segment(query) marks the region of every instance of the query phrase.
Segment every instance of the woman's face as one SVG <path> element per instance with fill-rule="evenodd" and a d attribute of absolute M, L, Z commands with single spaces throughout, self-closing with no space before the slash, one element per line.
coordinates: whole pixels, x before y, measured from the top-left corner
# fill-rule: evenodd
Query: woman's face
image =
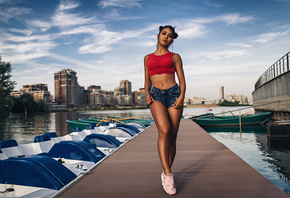
<path fill-rule="evenodd" d="M 170 29 L 171 28 L 164 28 L 157 36 L 158 40 L 161 45 L 169 47 L 167 46 L 170 46 L 173 42 L 173 35 Z"/>

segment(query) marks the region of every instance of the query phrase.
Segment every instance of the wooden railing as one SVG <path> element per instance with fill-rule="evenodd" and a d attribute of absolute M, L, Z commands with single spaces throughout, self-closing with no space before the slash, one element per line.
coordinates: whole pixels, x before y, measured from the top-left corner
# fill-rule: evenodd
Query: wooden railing
<path fill-rule="evenodd" d="M 289 72 L 290 68 L 290 59 L 289 61 L 290 52 L 289 52 L 281 58 L 271 66 L 263 73 L 255 84 L 255 90 L 264 84 L 278 77 L 287 72 Z"/>

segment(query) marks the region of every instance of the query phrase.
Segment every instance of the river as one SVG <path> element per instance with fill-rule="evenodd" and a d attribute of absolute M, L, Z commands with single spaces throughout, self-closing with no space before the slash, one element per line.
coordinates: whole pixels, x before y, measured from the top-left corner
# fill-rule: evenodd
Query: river
<path fill-rule="evenodd" d="M 249 130 L 245 128 L 241 135 L 237 130 L 233 131 L 208 131 L 212 136 L 225 145 L 279 188 L 290 196 L 290 148 L 288 141 L 275 141 L 267 139 L 267 128 L 259 127 Z M 146 119 L 151 119 L 150 109 L 137 109 L 135 110 L 118 110 L 96 111 L 70 112 L 61 112 L 44 114 L 30 115 L 20 115 L 18 114 L 12 115 L 8 118 L 0 120 L 0 141 L 2 140 L 15 139 L 20 144 L 31 143 L 36 135 L 41 135 L 46 132 L 56 132 L 60 137 L 73 131 L 66 122 L 66 120 L 76 120 L 80 118 L 99 117 L 111 116 L 128 117 L 138 117 Z M 253 107 L 212 107 L 212 113 L 223 115 L 231 115 L 230 111 L 238 116 L 240 110 L 241 114 L 254 112 Z M 184 108 L 184 114 L 185 118 L 195 115 L 205 114 L 205 108 Z"/>

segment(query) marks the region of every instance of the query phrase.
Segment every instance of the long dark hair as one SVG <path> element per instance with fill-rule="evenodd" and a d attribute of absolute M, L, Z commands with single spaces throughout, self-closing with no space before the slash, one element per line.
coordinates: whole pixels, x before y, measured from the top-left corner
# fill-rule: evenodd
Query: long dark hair
<path fill-rule="evenodd" d="M 173 35 L 173 39 L 175 39 L 179 36 L 178 35 L 175 31 L 175 28 L 170 25 L 165 25 L 167 26 L 160 26 L 159 29 L 159 35 L 161 31 L 165 28 L 169 28 L 171 31 Z"/>

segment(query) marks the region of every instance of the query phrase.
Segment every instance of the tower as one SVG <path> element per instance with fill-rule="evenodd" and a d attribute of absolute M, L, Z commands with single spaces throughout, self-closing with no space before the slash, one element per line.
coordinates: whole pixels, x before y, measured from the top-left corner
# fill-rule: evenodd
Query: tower
<path fill-rule="evenodd" d="M 77 79 L 76 72 L 70 69 L 64 69 L 54 74 L 55 94 L 55 102 L 59 104 L 69 105 L 71 104 L 76 105 L 80 105 L 82 100 L 81 99 L 81 88 L 78 84 Z"/>
<path fill-rule="evenodd" d="M 220 99 L 223 100 L 224 100 L 224 87 L 222 86 L 220 86 Z"/>
<path fill-rule="evenodd" d="M 120 83 L 120 89 L 124 91 L 122 92 L 126 95 L 131 95 L 132 93 L 131 89 L 132 90 L 131 82 L 127 80 L 122 80 Z"/>

